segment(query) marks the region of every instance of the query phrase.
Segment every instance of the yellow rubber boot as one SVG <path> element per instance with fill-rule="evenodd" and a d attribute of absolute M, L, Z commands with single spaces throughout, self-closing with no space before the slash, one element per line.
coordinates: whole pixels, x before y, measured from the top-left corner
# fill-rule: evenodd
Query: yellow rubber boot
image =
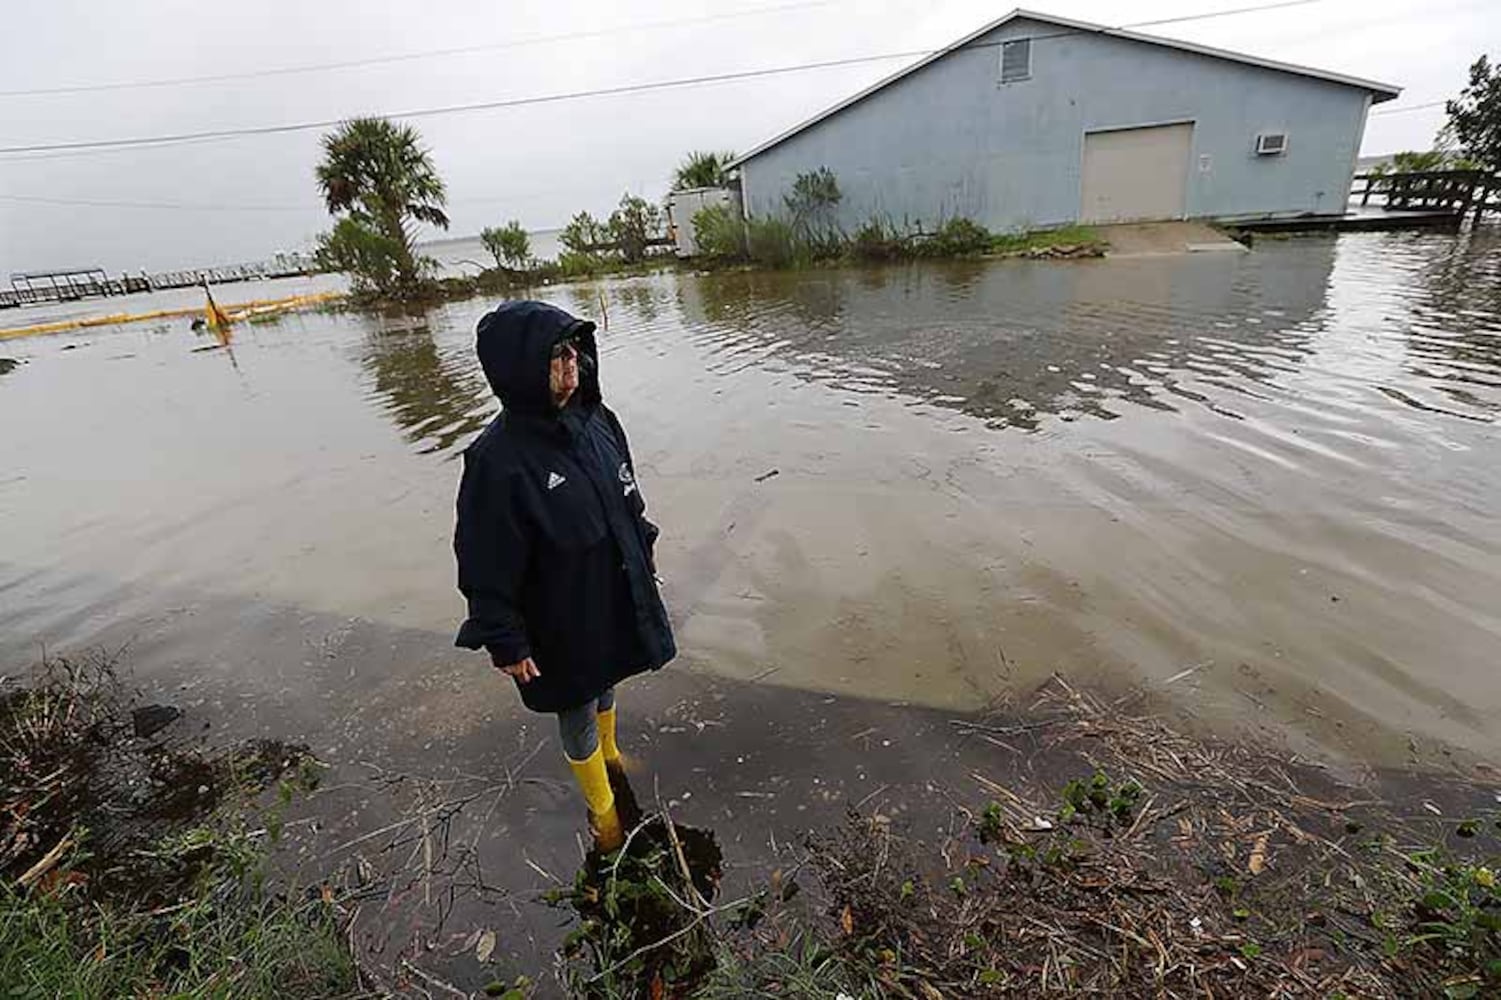
<path fill-rule="evenodd" d="M 597 724 L 600 748 L 603 753 L 606 765 L 612 769 L 623 770 L 623 758 L 617 742 L 617 710 L 615 705 L 609 709 L 597 712 Z"/>
<path fill-rule="evenodd" d="M 603 750 L 597 747 L 593 754 L 583 761 L 568 760 L 588 806 L 590 823 L 597 845 L 601 851 L 608 853 L 621 847 L 624 841 L 624 832 L 608 777 Z"/>

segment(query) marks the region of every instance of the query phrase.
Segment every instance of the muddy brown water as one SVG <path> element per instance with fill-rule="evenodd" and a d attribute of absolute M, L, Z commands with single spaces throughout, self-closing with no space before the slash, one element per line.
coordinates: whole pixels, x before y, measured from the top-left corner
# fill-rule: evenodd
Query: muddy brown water
<path fill-rule="evenodd" d="M 1501 520 L 1501 235 L 1364 234 L 1263 243 L 1252 253 L 1054 263 L 968 263 L 778 274 L 664 275 L 541 290 L 541 296 L 599 319 L 604 389 L 629 430 L 646 496 L 665 534 L 658 554 L 683 653 L 676 665 L 623 691 L 623 731 L 686 822 L 716 826 L 731 868 L 855 802 L 918 814 L 965 783 L 946 719 L 1024 697 L 1054 671 L 1104 688 L 1143 685 L 1165 706 L 1212 730 L 1263 730 L 1300 753 L 1373 765 L 1492 758 L 1501 750 Z M 375 767 L 480 779 L 526 764 L 480 832 L 484 855 L 504 867 L 524 857 L 564 877 L 578 859 L 576 805 L 544 720 L 528 717 L 482 661 L 449 645 L 459 615 L 449 543 L 459 451 L 496 410 L 470 352 L 473 325 L 489 304 L 473 300 L 410 316 L 304 314 L 239 330 L 231 354 L 209 350 L 179 320 L 8 342 L 0 353 L 23 361 L 0 384 L 0 654 L 17 665 L 47 647 L 124 646 L 138 683 L 190 712 L 182 725 L 306 741 L 339 772 L 322 817 L 327 837 L 350 839 L 389 820 L 392 807 L 352 778 Z M 532 937 L 501 952 L 540 954 Z"/>

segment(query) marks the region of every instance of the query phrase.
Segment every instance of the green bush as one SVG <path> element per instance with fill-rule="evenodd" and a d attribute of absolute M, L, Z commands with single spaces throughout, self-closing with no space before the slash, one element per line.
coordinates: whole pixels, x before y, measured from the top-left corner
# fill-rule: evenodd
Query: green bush
<path fill-rule="evenodd" d="M 893 225 L 878 218 L 872 218 L 857 230 L 848 247 L 849 256 L 862 261 L 887 261 L 900 259 L 909 255 L 909 244 Z"/>
<path fill-rule="evenodd" d="M 792 189 L 783 199 L 794 229 L 830 227 L 832 214 L 842 199 L 842 193 L 838 185 L 836 175 L 826 167 L 821 167 L 816 170 L 802 173 L 795 178 Z"/>
<path fill-rule="evenodd" d="M 746 244 L 748 257 L 756 263 L 772 267 L 785 267 L 794 263 L 799 257 L 797 245 L 791 224 L 776 218 L 750 218 L 746 224 Z"/>
<path fill-rule="evenodd" d="M 318 235 L 314 256 L 316 265 L 324 271 L 345 273 L 350 278 L 353 291 L 363 294 L 400 295 L 412 291 L 406 278 L 405 249 L 400 242 L 381 232 L 361 214 L 355 213 L 340 219 L 332 231 Z M 429 258 L 416 257 L 414 263 L 419 282 L 429 276 L 435 265 Z"/>
<path fill-rule="evenodd" d="M 605 267 L 605 262 L 601 256 L 591 253 L 565 250 L 559 253 L 556 263 L 559 274 L 563 277 L 568 278 L 586 276 L 596 273 Z"/>
<path fill-rule="evenodd" d="M 917 246 L 917 251 L 921 256 L 942 257 L 972 256 L 989 251 L 994 238 L 986 228 L 971 220 L 963 217 L 956 217 L 947 221 L 930 237 Z"/>
<path fill-rule="evenodd" d="M 691 222 L 699 255 L 707 259 L 723 261 L 740 260 L 746 258 L 746 224 L 731 207 L 726 205 L 717 205 L 703 208 L 693 215 Z"/>
<path fill-rule="evenodd" d="M 791 191 L 783 196 L 791 232 L 795 240 L 796 257 L 801 262 L 832 259 L 843 255 L 847 242 L 837 223 L 836 210 L 843 196 L 834 173 L 825 166 L 815 170 L 802 173 L 795 178 Z"/>
<path fill-rule="evenodd" d="M 495 258 L 498 266 L 519 270 L 527 265 L 530 258 L 529 236 L 519 221 L 512 220 L 503 227 L 487 227 L 480 232 L 480 240 L 486 248 Z"/>
<path fill-rule="evenodd" d="M 559 241 L 563 247 L 575 254 L 590 254 L 593 246 L 609 242 L 609 235 L 605 224 L 596 219 L 589 212 L 581 211 L 575 215 L 563 229 L 559 236 Z"/>
<path fill-rule="evenodd" d="M 628 193 L 623 195 L 616 210 L 612 213 L 606 226 L 611 242 L 615 243 L 620 256 L 626 263 L 637 263 L 645 258 L 651 241 L 661 236 L 664 224 L 663 212 L 660 207 Z"/>
<path fill-rule="evenodd" d="M 836 230 L 827 230 L 822 232 L 810 232 L 797 236 L 794 241 L 795 262 L 799 264 L 839 260 L 845 256 L 849 247 L 849 239 Z"/>

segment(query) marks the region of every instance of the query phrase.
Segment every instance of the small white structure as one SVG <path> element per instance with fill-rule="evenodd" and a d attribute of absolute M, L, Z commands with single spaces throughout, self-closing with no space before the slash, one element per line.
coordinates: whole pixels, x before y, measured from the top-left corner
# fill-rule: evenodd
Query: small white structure
<path fill-rule="evenodd" d="M 667 195 L 667 211 L 676 254 L 680 258 L 697 256 L 698 250 L 693 223 L 694 216 L 704 208 L 723 206 L 728 208 L 734 218 L 740 218 L 741 210 L 739 193 L 731 189 L 716 187 L 707 187 L 672 191 Z"/>

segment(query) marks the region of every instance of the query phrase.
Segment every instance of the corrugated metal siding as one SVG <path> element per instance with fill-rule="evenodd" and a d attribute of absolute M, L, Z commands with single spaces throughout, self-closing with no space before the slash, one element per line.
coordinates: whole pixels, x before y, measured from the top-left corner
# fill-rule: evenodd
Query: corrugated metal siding
<path fill-rule="evenodd" d="M 1062 224 L 1079 219 L 1084 136 L 1088 131 L 1189 121 L 1196 123 L 1187 198 L 1188 216 L 1221 218 L 1342 211 L 1367 106 L 1368 92 L 1352 87 L 1121 39 L 1017 20 L 754 157 L 741 166 L 747 212 L 774 215 L 797 173 L 825 165 L 836 173 L 844 195 L 839 222 L 852 230 L 875 214 L 897 223 L 920 221 L 928 229 L 949 217 L 965 215 L 995 229 Z M 1029 79 L 1001 84 L 1001 40 L 1031 37 Z M 1291 140 L 1285 156 L 1256 157 L 1255 136 L 1266 131 L 1287 131 Z"/>

